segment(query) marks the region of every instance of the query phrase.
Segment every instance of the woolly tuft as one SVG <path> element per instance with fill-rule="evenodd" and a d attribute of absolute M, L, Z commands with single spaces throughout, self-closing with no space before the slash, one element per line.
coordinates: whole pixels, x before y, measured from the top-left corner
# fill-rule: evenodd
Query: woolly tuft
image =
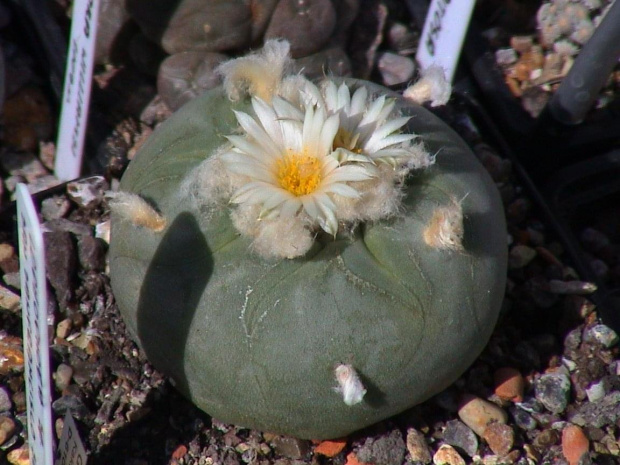
<path fill-rule="evenodd" d="M 139 227 L 144 227 L 155 232 L 161 232 L 166 226 L 166 220 L 150 205 L 141 197 L 135 194 L 122 192 L 108 192 L 107 195 L 110 200 L 109 204 L 112 211 L 123 219 L 130 222 Z"/>
<path fill-rule="evenodd" d="M 265 101 L 270 102 L 273 96 L 277 94 L 284 74 L 290 63 L 289 51 L 291 47 L 287 41 L 279 40 L 268 40 L 260 51 L 249 55 L 224 62 L 216 70 L 223 78 L 224 89 L 231 100 L 236 101 L 247 95 L 258 97 Z"/>
<path fill-rule="evenodd" d="M 449 101 L 452 89 L 450 84 L 446 79 L 444 71 L 440 66 L 433 65 L 424 70 L 420 79 L 415 83 L 407 88 L 403 93 L 403 97 L 411 101 L 420 105 L 429 101 L 432 107 L 444 105 Z"/>

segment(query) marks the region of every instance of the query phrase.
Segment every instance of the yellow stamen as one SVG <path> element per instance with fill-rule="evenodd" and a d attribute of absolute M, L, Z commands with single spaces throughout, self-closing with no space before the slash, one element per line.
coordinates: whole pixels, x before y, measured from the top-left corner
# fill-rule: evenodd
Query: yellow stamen
<path fill-rule="evenodd" d="M 276 163 L 278 169 L 277 176 L 280 186 L 296 196 L 301 196 L 309 194 L 315 191 L 321 183 L 321 164 L 318 158 L 311 156 L 293 153 L 286 155 Z"/>

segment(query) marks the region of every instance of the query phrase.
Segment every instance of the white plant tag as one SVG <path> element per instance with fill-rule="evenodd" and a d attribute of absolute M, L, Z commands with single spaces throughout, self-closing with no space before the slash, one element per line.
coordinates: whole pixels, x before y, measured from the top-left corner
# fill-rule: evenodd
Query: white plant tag
<path fill-rule="evenodd" d="M 54 445 L 52 431 L 49 342 L 47 318 L 47 293 L 44 246 L 42 233 L 37 214 L 29 192 L 24 184 L 17 184 L 17 207 L 22 309 L 25 370 L 27 401 L 28 441 L 31 464 L 52 465 Z"/>
<path fill-rule="evenodd" d="M 81 0 L 73 2 L 72 22 L 69 49 L 65 74 L 61 115 L 56 147 L 56 154 L 54 170 L 56 176 L 62 181 L 68 181 L 77 178 L 80 174 L 91 90 L 95 42 L 99 11 L 99 0 Z"/>
<path fill-rule="evenodd" d="M 55 465 L 86 465 L 87 461 L 87 456 L 82 441 L 80 437 L 74 420 L 70 413 L 68 411 L 64 418 L 64 423 L 57 454 L 57 459 Z"/>
<path fill-rule="evenodd" d="M 425 69 L 434 64 L 438 65 L 444 69 L 447 81 L 451 83 L 459 60 L 463 43 L 469 24 L 476 0 L 432 0 L 426 18 L 416 57 L 421 68 Z"/>

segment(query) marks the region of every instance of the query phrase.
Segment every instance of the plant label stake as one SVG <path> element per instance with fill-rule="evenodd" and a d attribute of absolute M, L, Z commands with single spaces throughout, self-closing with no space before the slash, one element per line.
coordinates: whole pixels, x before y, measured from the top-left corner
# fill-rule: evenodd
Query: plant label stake
<path fill-rule="evenodd" d="M 54 170 L 57 177 L 63 181 L 75 179 L 80 175 L 84 143 L 85 138 L 94 62 L 94 52 L 99 10 L 99 0 L 84 0 L 73 3 L 73 14 L 69 50 L 65 75 L 61 115 L 59 130 L 57 138 L 57 146 Z"/>
<path fill-rule="evenodd" d="M 17 205 L 22 309 L 25 373 L 27 400 L 28 437 L 30 463 L 38 465 L 53 465 L 53 448 L 49 354 L 49 341 L 47 319 L 47 295 L 45 261 L 43 237 L 37 214 L 29 192 L 24 184 L 17 184 Z"/>
<path fill-rule="evenodd" d="M 417 61 L 423 70 L 434 64 L 441 66 L 444 70 L 447 81 L 452 82 L 475 3 L 475 0 L 432 0 L 426 18 L 416 56 Z"/>
<path fill-rule="evenodd" d="M 64 424 L 58 449 L 58 456 L 55 465 L 86 465 L 87 461 L 87 456 L 76 426 L 75 422 L 71 414 L 67 412 L 64 418 Z"/>

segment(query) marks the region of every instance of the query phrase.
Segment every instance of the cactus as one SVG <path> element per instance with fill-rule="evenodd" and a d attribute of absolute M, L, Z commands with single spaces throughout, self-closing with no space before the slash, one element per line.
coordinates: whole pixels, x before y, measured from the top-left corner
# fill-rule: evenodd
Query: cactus
<path fill-rule="evenodd" d="M 195 172 L 215 180 L 222 166 L 208 161 L 220 158 L 228 136 L 239 133 L 238 112 L 253 113 L 252 98 L 240 93 L 232 102 L 224 88 L 213 89 L 183 107 L 156 130 L 131 163 L 121 182 L 121 200 L 113 210 L 110 252 L 110 271 L 114 293 L 129 330 L 157 368 L 169 375 L 176 387 L 199 407 L 219 420 L 267 431 L 314 439 L 339 437 L 393 415 L 427 399 L 453 383 L 481 352 L 497 320 L 505 285 L 507 244 L 503 208 L 494 184 L 469 149 L 453 131 L 432 114 L 395 93 L 368 82 L 344 80 L 349 89 L 364 87 L 373 95 L 393 98 L 397 115 L 411 117 L 401 131 L 418 134 L 429 153 L 437 156 L 434 164 L 409 174 L 398 189 L 398 207 L 383 219 L 331 224 L 329 217 L 315 229 L 308 249 L 295 258 L 273 258 L 252 247 L 255 237 L 241 232 L 230 211 L 239 209 L 218 198 L 210 202 L 200 196 L 215 196 L 224 186 L 201 185 L 202 191 L 191 188 Z M 291 240 L 285 233 L 272 241 Z M 139 212 L 132 218 L 133 204 Z"/>

